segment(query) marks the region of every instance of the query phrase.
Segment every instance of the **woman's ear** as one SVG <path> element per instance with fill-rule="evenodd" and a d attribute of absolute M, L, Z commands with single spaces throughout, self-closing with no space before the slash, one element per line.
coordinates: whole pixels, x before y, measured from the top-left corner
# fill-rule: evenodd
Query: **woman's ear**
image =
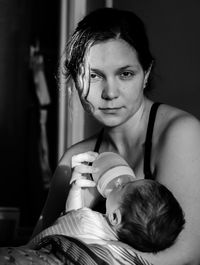
<path fill-rule="evenodd" d="M 108 217 L 109 221 L 110 222 L 112 226 L 116 226 L 120 224 L 121 224 L 121 220 L 122 218 L 120 209 L 116 209 L 114 212 L 110 213 Z"/>

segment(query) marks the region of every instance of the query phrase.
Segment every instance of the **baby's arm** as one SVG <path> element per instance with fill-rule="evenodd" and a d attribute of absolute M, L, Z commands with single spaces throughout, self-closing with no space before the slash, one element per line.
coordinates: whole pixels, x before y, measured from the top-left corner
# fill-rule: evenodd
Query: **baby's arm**
<path fill-rule="evenodd" d="M 85 188 L 89 188 L 97 186 L 96 185 L 96 183 L 88 178 L 88 174 L 90 174 L 94 172 L 96 172 L 97 169 L 88 164 L 93 161 L 97 158 L 98 154 L 90 151 L 90 152 L 83 153 L 73 156 L 71 162 L 73 171 L 71 180 L 70 181 L 71 187 L 66 203 L 65 208 L 65 212 L 67 212 L 71 210 L 76 210 L 81 208 L 84 207 L 84 202 L 82 194 L 82 190 Z"/>

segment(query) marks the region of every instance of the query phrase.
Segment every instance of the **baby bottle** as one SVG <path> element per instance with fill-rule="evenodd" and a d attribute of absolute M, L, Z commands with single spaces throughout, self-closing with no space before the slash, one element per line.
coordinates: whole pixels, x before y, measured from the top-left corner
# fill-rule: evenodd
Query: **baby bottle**
<path fill-rule="evenodd" d="M 100 170 L 96 173 L 92 174 L 94 180 L 97 184 L 97 188 L 101 195 L 106 198 L 109 192 L 115 187 L 124 183 L 126 183 L 132 181 L 136 178 L 134 173 L 133 171 L 125 160 L 118 154 L 111 152 L 102 152 L 93 163 L 93 166 L 98 168 Z"/>

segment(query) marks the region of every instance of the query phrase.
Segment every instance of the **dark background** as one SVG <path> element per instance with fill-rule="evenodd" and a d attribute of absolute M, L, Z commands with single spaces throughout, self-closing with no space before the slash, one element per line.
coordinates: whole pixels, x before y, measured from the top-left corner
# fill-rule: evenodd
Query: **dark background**
<path fill-rule="evenodd" d="M 49 157 L 52 171 L 55 169 L 57 152 L 57 89 L 55 76 L 57 71 L 58 59 L 59 21 L 59 4 L 55 5 L 55 1 L 39 0 L 30 1 L 22 0 L 1 0 L 0 5 L 0 107 L 0 206 L 6 206 L 19 207 L 21 211 L 21 226 L 33 226 L 38 218 L 47 193 L 42 182 L 38 151 L 40 133 L 39 116 L 39 103 L 36 96 L 32 73 L 30 66 L 30 46 L 35 44 L 39 39 L 40 45 L 40 51 L 44 58 L 45 73 L 51 98 L 51 103 L 48 108 L 48 114 L 47 129 L 49 145 Z"/>
<path fill-rule="evenodd" d="M 39 121 L 39 106 L 34 87 L 30 66 L 30 45 L 34 45 L 38 39 L 40 43 L 40 51 L 44 58 L 45 73 L 52 102 L 48 108 L 48 117 L 47 128 L 49 147 L 49 158 L 52 171 L 54 171 L 57 163 L 57 124 L 58 90 L 56 82 L 56 75 L 59 57 L 59 42 L 60 8 L 59 1 L 35 0 L 0 0 L 0 206 L 6 206 L 19 207 L 21 211 L 20 225 L 33 227 L 38 218 L 47 194 L 42 181 L 38 152 L 38 144 L 40 132 Z M 154 89 L 152 93 L 152 98 L 182 108 L 200 118 L 199 100 L 200 96 L 200 80 L 199 76 L 200 62 L 200 1 L 196 0 L 189 1 L 185 0 L 113 0 L 114 7 L 132 10 L 144 20 L 150 40 L 151 49 L 155 59 L 155 70 Z M 88 0 L 87 12 L 106 5 L 104 0 Z M 92 134 L 93 122 L 86 118 L 85 135 Z"/>

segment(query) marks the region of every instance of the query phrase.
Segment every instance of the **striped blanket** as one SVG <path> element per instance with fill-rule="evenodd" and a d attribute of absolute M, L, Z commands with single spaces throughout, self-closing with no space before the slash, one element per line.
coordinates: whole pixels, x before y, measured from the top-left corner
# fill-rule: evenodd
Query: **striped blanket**
<path fill-rule="evenodd" d="M 126 265 L 130 264 L 135 265 L 153 265 L 148 262 L 138 255 L 133 251 L 120 246 L 114 245 L 107 243 L 104 245 L 92 244 L 88 245 L 77 239 L 71 237 L 60 235 L 52 235 L 43 238 L 32 250 L 26 246 L 18 247 L 12 247 L 0 248 L 0 264 L 3 265 L 51 265 L 118 265 Z"/>

